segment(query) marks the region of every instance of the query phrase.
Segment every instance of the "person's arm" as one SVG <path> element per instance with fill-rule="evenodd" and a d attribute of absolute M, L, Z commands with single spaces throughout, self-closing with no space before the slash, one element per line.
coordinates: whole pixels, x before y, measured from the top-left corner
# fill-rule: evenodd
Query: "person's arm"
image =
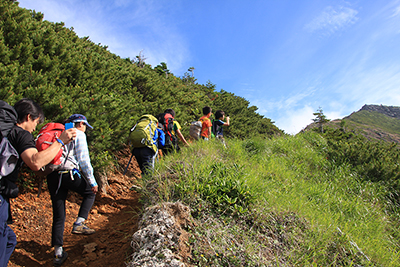
<path fill-rule="evenodd" d="M 226 117 L 226 122 L 224 122 L 223 126 L 229 126 L 230 124 L 230 117 L 228 117 L 230 116 Z"/>
<path fill-rule="evenodd" d="M 36 148 L 29 148 L 21 153 L 21 158 L 30 169 L 36 172 L 40 170 L 44 166 L 45 166 L 52 161 L 60 150 L 62 146 L 62 144 L 58 142 L 54 142 L 54 143 L 44 150 L 39 152 Z M 63 144 L 68 144 L 72 139 L 76 137 L 76 129 L 68 129 L 70 130 L 63 131 L 59 138 Z"/>
<path fill-rule="evenodd" d="M 189 144 L 184 137 L 180 130 L 181 129 L 176 129 L 176 132 L 181 141 L 187 146 L 189 146 Z"/>
<path fill-rule="evenodd" d="M 92 190 L 95 194 L 97 192 L 98 186 L 93 173 L 93 168 L 90 161 L 89 152 L 87 144 L 86 135 L 82 132 L 80 132 L 77 136 L 77 137 L 75 141 L 75 154 L 82 172 L 88 180 L 92 188 Z"/>
<path fill-rule="evenodd" d="M 208 137 L 211 138 L 212 136 L 212 124 L 211 120 L 207 121 L 209 122 L 207 126 L 208 128 Z"/>

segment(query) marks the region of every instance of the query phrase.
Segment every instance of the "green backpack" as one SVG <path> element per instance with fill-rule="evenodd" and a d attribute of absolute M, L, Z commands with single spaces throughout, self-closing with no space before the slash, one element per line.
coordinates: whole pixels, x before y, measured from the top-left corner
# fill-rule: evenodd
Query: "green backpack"
<path fill-rule="evenodd" d="M 156 129 L 158 124 L 158 120 L 153 116 L 149 114 L 145 114 L 147 115 L 142 115 L 134 127 L 130 131 L 129 139 L 131 144 L 133 148 L 147 147 L 151 148 L 155 151 L 157 151 L 157 147 L 154 140 L 153 140 Z"/>

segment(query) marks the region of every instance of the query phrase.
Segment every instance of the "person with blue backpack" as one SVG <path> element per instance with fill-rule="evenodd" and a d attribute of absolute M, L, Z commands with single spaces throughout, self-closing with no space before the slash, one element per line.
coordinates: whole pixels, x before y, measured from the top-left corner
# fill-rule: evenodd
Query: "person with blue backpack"
<path fill-rule="evenodd" d="M 63 145 L 72 141 L 76 136 L 76 130 L 72 129 L 62 132 L 58 139 L 47 149 L 39 152 L 36 148 L 34 139 L 32 133 L 36 128 L 38 124 L 44 122 L 44 114 L 41 108 L 37 103 L 30 99 L 24 98 L 17 102 L 13 107 L 1 100 L 0 103 L 0 126 L 2 139 L 6 138 L 17 153 L 18 158 L 15 166 L 10 173 L 4 176 L 0 176 L 0 266 L 7 266 L 10 257 L 15 247 L 17 242 L 15 234 L 8 224 L 12 223 L 12 219 L 10 205 L 10 198 L 14 198 L 18 196 L 19 191 L 16 183 L 22 164 L 25 163 L 28 167 L 34 171 L 38 171 L 53 160 Z"/>

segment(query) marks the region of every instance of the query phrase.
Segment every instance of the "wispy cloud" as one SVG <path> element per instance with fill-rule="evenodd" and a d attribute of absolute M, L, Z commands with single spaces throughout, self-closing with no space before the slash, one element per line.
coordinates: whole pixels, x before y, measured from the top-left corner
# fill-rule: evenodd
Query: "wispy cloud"
<path fill-rule="evenodd" d="M 301 92 L 299 92 L 296 94 L 292 95 L 284 100 L 284 104 L 283 108 L 286 108 L 298 105 L 298 103 L 299 103 L 305 99 L 310 96 L 315 92 L 315 88 L 307 88 L 307 89 Z"/>
<path fill-rule="evenodd" d="M 357 17 L 358 11 L 347 7 L 342 7 L 334 8 L 331 6 L 329 6 L 318 16 L 305 26 L 305 29 L 311 32 L 321 32 L 329 35 L 343 28 L 356 22 L 358 18 Z"/>
<path fill-rule="evenodd" d="M 377 103 L 375 104 L 396 105 L 400 104 L 400 96 L 399 92 L 400 84 L 400 65 L 396 64 L 391 64 L 389 65 L 382 65 L 369 69 L 365 69 L 361 71 L 351 71 L 339 81 L 340 85 L 338 85 L 337 90 L 342 96 L 343 101 L 356 103 L 359 105 Z M 352 93 L 345 93 L 350 92 Z"/>
<path fill-rule="evenodd" d="M 392 17 L 395 17 L 400 16 L 400 5 L 396 6 L 393 10 L 393 14 Z"/>
<path fill-rule="evenodd" d="M 254 94 L 250 100 L 252 104 L 258 106 L 260 114 L 267 114 L 271 112 L 275 112 L 274 113 L 292 109 L 297 108 L 304 105 L 304 102 L 311 102 L 306 100 L 313 95 L 316 90 L 317 89 L 309 87 L 311 88 L 302 89 L 302 90 L 298 92 L 293 92 L 288 96 L 286 96 L 280 99 L 271 99 L 260 97 L 262 95 L 262 91 L 257 94 L 258 98 L 254 98 Z"/>

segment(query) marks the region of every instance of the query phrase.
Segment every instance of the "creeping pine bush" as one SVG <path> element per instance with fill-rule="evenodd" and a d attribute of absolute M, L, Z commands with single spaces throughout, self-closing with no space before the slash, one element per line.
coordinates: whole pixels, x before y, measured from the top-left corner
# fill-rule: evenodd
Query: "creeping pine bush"
<path fill-rule="evenodd" d="M 400 197 L 398 193 L 400 188 L 400 151 L 398 145 L 394 143 L 371 141 L 361 135 L 350 135 L 343 136 L 340 130 L 335 130 L 327 129 L 323 136 L 328 140 L 328 146 L 327 155 L 329 159 L 337 165 L 346 164 L 350 164 L 360 175 L 364 181 L 370 181 L 384 185 L 388 191 L 388 198 L 392 201 L 400 203 Z"/>

